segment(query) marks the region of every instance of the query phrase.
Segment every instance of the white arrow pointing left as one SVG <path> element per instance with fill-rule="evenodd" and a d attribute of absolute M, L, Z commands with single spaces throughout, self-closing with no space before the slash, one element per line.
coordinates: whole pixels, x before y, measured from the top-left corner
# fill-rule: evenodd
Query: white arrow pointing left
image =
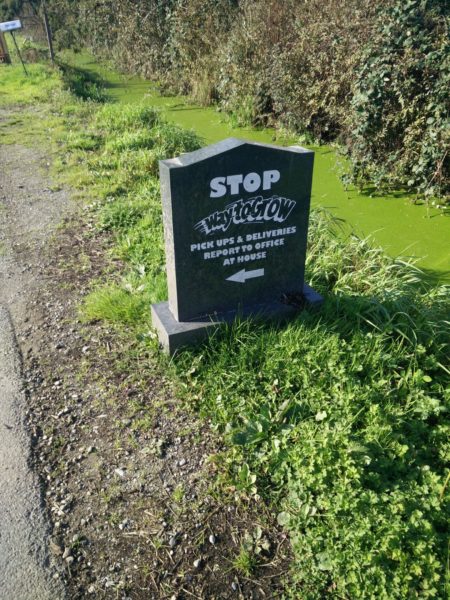
<path fill-rule="evenodd" d="M 225 279 L 228 281 L 231 281 L 241 283 L 245 283 L 247 279 L 249 279 L 264 276 L 264 268 L 258 269 L 247 271 L 243 269 L 231 276 Z"/>

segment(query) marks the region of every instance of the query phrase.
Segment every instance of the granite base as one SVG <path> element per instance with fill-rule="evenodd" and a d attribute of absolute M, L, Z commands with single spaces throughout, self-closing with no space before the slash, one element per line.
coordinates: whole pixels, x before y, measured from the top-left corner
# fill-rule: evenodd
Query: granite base
<path fill-rule="evenodd" d="M 179 348 L 197 343 L 203 340 L 221 325 L 232 323 L 237 317 L 244 318 L 253 318 L 276 321 L 283 321 L 293 317 L 299 313 L 300 308 L 289 304 L 278 302 L 267 304 L 256 305 L 243 310 L 208 315 L 199 320 L 180 322 L 175 319 L 170 310 L 167 301 L 151 305 L 152 324 L 157 333 L 159 341 L 164 351 L 170 355 L 174 354 Z M 305 283 L 303 293 L 304 299 L 309 307 L 319 307 L 323 302 L 323 297 Z"/>

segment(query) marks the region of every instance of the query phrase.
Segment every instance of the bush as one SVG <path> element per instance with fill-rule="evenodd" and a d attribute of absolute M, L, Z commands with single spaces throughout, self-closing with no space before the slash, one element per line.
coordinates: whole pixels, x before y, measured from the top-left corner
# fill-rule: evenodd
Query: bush
<path fill-rule="evenodd" d="M 270 81 L 272 56 L 276 48 L 276 40 L 279 35 L 279 30 L 271 25 L 276 24 L 272 21 L 276 16 L 276 23 L 280 25 L 287 13 L 277 0 L 263 3 L 258 0 L 252 0 L 242 5 L 232 28 L 220 51 L 220 68 L 218 74 L 218 91 L 220 108 L 232 116 L 235 124 L 239 126 L 273 124 L 273 106 Z"/>
<path fill-rule="evenodd" d="M 165 77 L 165 82 L 170 84 L 173 89 L 179 92 L 188 93 L 200 104 L 207 105 L 218 99 L 217 91 L 218 73 L 220 67 L 219 60 L 219 52 L 225 43 L 234 19 L 237 14 L 237 0 L 190 0 L 180 1 L 176 4 L 171 20 L 171 31 L 169 43 L 170 53 L 171 74 Z"/>
<path fill-rule="evenodd" d="M 442 0 L 397 0 L 393 6 L 388 6 L 380 15 L 374 37 L 366 49 L 356 76 L 348 133 L 348 149 L 353 168 L 352 179 L 362 186 L 373 181 L 379 187 L 401 187 L 416 191 L 427 197 L 448 196 L 450 177 L 448 102 L 448 92 L 450 85 L 450 47 L 448 40 L 450 5 Z"/>
<path fill-rule="evenodd" d="M 363 4 L 358 0 L 348 0 L 344 2 L 337 0 L 311 0 L 306 3 L 295 3 L 288 11 L 289 22 L 284 29 L 273 60 L 272 77 L 272 94 L 274 101 L 274 109 L 282 124 L 294 131 L 309 132 L 315 140 L 330 141 L 339 137 L 347 115 L 355 69 L 359 64 L 362 50 L 370 38 L 375 21 L 375 14 L 380 4 L 379 0 Z"/>

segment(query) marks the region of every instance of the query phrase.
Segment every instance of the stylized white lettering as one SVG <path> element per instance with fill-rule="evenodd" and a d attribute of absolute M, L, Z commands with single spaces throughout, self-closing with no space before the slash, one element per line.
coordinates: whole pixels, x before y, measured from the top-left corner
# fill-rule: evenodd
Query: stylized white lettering
<path fill-rule="evenodd" d="M 250 173 L 245 176 L 245 177 L 243 181 L 243 185 L 245 190 L 250 193 L 254 192 L 259 189 L 259 188 L 261 184 L 261 177 L 256 173 Z"/>
<path fill-rule="evenodd" d="M 195 225 L 195 229 L 207 235 L 213 232 L 218 231 L 226 232 L 231 224 L 238 225 L 252 223 L 261 223 L 272 221 L 279 223 L 284 222 L 289 216 L 291 212 L 296 205 L 296 202 L 292 200 L 275 196 L 265 199 L 260 196 L 245 200 L 240 200 L 229 205 L 222 211 L 216 211 L 203 219 Z M 279 233 L 274 235 L 284 235 L 283 230 Z"/>
<path fill-rule="evenodd" d="M 211 192 L 210 197 L 216 198 L 221 197 L 225 195 L 227 190 L 225 185 L 226 179 L 225 177 L 216 177 L 211 180 L 210 185 L 212 191 Z"/>
<path fill-rule="evenodd" d="M 278 182 L 280 179 L 280 172 L 277 170 L 270 170 L 268 171 L 264 171 L 263 174 L 263 190 L 267 190 L 271 188 L 272 184 Z"/>
<path fill-rule="evenodd" d="M 245 192 L 251 193 L 255 192 L 262 187 L 263 191 L 271 189 L 272 185 L 280 180 L 280 171 L 276 170 L 268 170 L 262 172 L 262 177 L 258 173 L 252 172 L 245 175 L 241 174 L 230 175 L 226 177 L 222 176 L 213 178 L 210 182 L 210 186 L 211 190 L 210 195 L 211 198 L 219 198 L 224 196 L 227 192 L 227 185 L 230 195 L 236 195 L 240 193 L 242 183 Z"/>
<path fill-rule="evenodd" d="M 239 194 L 239 187 L 243 180 L 243 175 L 234 175 L 228 176 L 226 180 L 228 185 L 230 189 L 230 194 L 233 195 Z"/>

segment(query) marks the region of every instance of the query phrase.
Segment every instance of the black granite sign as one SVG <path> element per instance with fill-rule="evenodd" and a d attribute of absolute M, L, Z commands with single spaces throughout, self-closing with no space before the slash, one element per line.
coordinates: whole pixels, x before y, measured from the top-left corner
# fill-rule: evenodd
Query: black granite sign
<path fill-rule="evenodd" d="M 161 161 L 160 166 L 169 298 L 168 309 L 177 322 L 189 322 L 214 318 L 238 311 L 257 311 L 264 303 L 282 302 L 283 298 L 304 293 L 304 272 L 314 152 L 295 146 L 285 148 L 243 141 L 232 138 L 177 158 Z"/>

